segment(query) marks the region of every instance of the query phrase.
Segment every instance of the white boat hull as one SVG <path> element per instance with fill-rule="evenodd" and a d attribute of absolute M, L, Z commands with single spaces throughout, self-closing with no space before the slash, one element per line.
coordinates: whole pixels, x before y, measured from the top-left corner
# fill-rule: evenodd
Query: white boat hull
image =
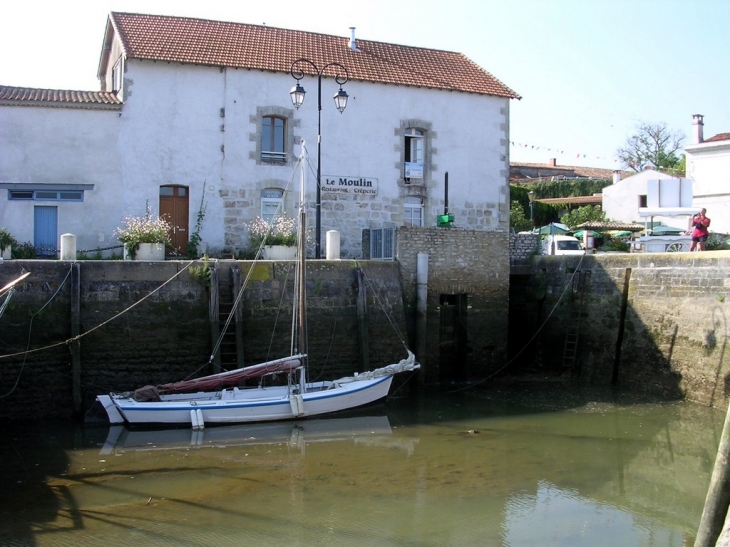
<path fill-rule="evenodd" d="M 201 428 L 208 424 L 223 424 L 261 422 L 292 419 L 327 414 L 358 407 L 377 401 L 387 396 L 394 375 L 386 375 L 375 378 L 350 381 L 346 383 L 324 382 L 308 384 L 303 395 L 294 394 L 289 386 L 233 389 L 185 394 L 163 395 L 161 401 L 137 402 L 133 397 L 120 394 L 101 395 L 97 398 L 107 412 L 110 423 L 127 423 L 131 425 L 177 424 L 182 425 L 189 424 L 196 428 Z"/>

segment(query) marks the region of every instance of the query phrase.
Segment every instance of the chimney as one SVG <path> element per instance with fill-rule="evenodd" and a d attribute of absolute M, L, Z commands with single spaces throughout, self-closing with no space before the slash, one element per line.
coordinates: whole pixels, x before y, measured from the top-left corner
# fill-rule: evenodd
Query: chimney
<path fill-rule="evenodd" d="M 698 144 L 704 142 L 703 129 L 704 124 L 703 121 L 704 116 L 696 113 L 693 117 L 693 140 L 692 144 Z"/>
<path fill-rule="evenodd" d="M 352 51 L 360 51 L 357 47 L 355 32 L 356 27 L 349 27 L 351 32 L 351 38 L 350 36 L 349 46 Z"/>
<path fill-rule="evenodd" d="M 613 173 L 613 184 L 620 182 L 621 178 L 621 174 L 620 170 L 614 170 Z"/>
<path fill-rule="evenodd" d="M 549 161 L 549 166 L 556 167 L 557 163 L 556 162 L 556 158 L 551 158 Z"/>

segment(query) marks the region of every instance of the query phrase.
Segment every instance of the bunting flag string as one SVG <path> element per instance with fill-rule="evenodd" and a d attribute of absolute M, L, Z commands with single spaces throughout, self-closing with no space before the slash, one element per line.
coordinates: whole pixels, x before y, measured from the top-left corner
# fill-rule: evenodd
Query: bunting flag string
<path fill-rule="evenodd" d="M 591 154 L 580 152 L 567 152 L 564 150 L 557 149 L 523 143 L 512 141 L 510 141 L 510 146 L 538 151 L 542 150 L 557 155 L 563 155 L 567 154 L 578 159 L 591 159 L 611 161 L 617 163 L 619 162 L 618 158 L 611 158 L 603 156 L 595 156 Z"/>

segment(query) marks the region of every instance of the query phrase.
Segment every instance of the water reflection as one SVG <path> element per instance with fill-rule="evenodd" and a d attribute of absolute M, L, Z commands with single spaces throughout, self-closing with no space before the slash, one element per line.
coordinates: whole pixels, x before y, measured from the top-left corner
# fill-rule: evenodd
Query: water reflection
<path fill-rule="evenodd" d="M 414 400 L 390 400 L 386 409 L 370 410 L 344 417 L 275 424 L 148 431 L 119 428 L 18 428 L 5 430 L 2 450 L 4 495 L 0 507 L 0 544 L 16 546 L 77 545 L 192 545 L 495 545 L 512 547 L 528 545 L 689 545 L 698 524 L 725 414 L 684 403 L 649 402 L 591 393 L 530 390 L 497 390 L 475 395 L 432 395 Z"/>

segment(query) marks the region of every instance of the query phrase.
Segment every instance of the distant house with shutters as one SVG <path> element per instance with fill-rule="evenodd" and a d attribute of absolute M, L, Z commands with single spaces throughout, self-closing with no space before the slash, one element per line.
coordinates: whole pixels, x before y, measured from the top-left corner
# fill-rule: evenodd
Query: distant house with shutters
<path fill-rule="evenodd" d="M 445 207 L 445 176 L 449 177 L 448 205 L 456 226 L 480 230 L 509 230 L 509 143 L 510 101 L 519 95 L 461 53 L 361 40 L 354 35 L 342 37 L 263 26 L 188 18 L 113 12 L 108 17 L 98 69 L 100 91 L 50 90 L 0 86 L 0 219 L 19 241 L 30 241 L 53 256 L 62 233 L 77 234 L 79 250 L 106 249 L 116 243 L 111 234 L 126 216 L 144 214 L 147 205 L 174 223 L 173 246 L 183 254 L 202 203 L 207 207 L 200 234 L 211 252 L 237 253 L 248 247 L 247 224 L 259 215 L 270 220 L 278 209 L 295 215 L 294 166 L 303 140 L 316 166 L 318 124 L 321 128 L 321 231 L 339 230 L 343 257 L 363 257 L 363 231 L 408 226 L 433 226 Z M 299 75 L 307 97 L 300 109 L 294 108 L 289 93 Z M 350 98 L 342 115 L 331 98 L 341 87 Z M 321 121 L 317 107 L 317 74 L 323 75 Z M 356 193 L 348 181 L 367 181 L 368 193 Z M 310 207 L 315 207 L 314 166 L 310 180 Z"/>

